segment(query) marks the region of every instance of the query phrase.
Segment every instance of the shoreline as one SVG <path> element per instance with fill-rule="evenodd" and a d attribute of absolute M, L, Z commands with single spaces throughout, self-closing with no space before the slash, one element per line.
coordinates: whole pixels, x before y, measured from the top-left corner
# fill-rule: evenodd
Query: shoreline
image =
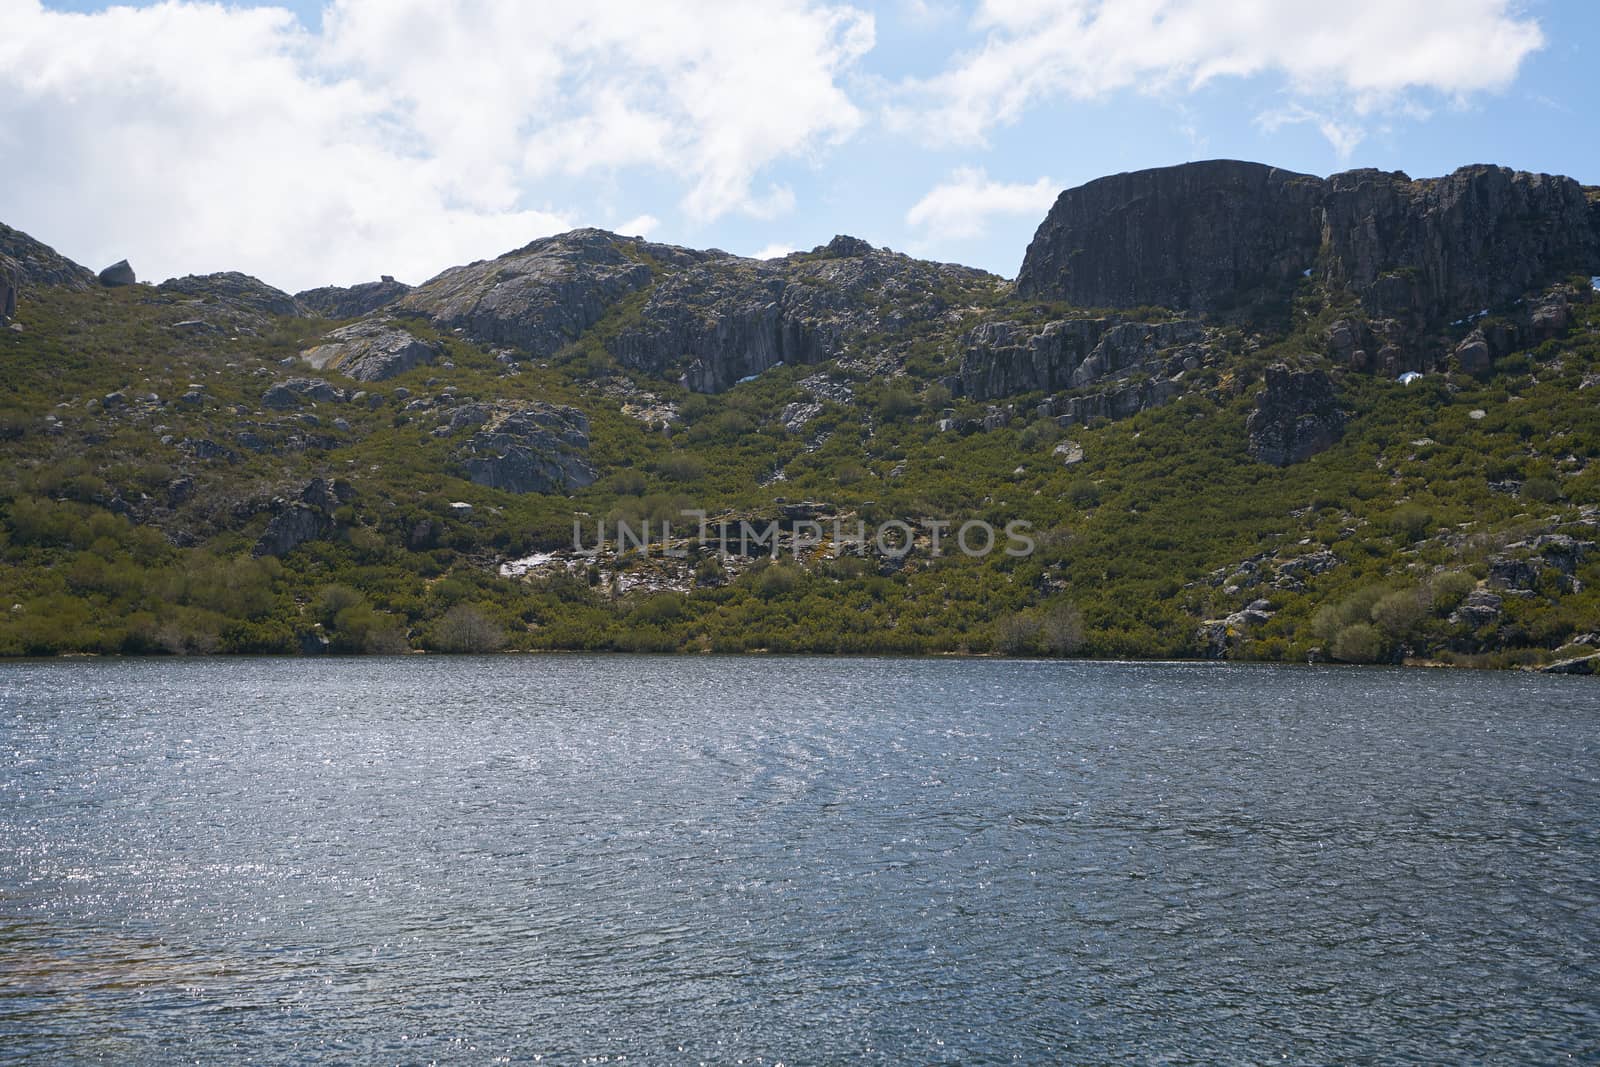
<path fill-rule="evenodd" d="M 933 661 L 987 661 L 1023 664 L 1083 664 L 1087 665 L 1246 668 L 1254 667 L 1351 669 L 1475 671 L 1490 673 L 1519 673 L 1551 676 L 1600 677 L 1600 651 L 1538 665 L 1510 665 L 1501 667 L 1454 663 L 1434 659 L 1408 658 L 1398 663 L 1350 663 L 1337 661 L 1241 660 L 1169 657 L 1137 658 L 1073 657 L 1016 657 L 990 653 L 937 652 L 776 652 L 767 650 L 671 652 L 579 649 L 508 649 L 490 652 L 446 652 L 418 649 L 400 653 L 329 653 L 310 655 L 270 653 L 147 654 L 72 652 L 48 656 L 0 656 L 0 669 L 11 664 L 61 663 L 71 661 L 257 661 L 276 660 L 302 662 L 333 661 L 384 661 L 422 658 L 483 659 L 524 656 L 689 659 L 809 659 Z"/>

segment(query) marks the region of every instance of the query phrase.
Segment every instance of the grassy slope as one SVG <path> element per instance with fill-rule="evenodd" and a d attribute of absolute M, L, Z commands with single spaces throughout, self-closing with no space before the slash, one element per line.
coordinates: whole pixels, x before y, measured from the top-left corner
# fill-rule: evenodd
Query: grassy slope
<path fill-rule="evenodd" d="M 1200 654 L 1197 625 L 1265 596 L 1277 610 L 1270 621 L 1236 636 L 1233 656 L 1296 659 L 1330 643 L 1350 659 L 1415 654 L 1497 665 L 1551 659 L 1570 637 L 1600 627 L 1600 555 L 1587 560 L 1579 594 L 1547 586 L 1506 603 L 1505 629 L 1474 633 L 1445 618 L 1503 544 L 1578 521 L 1580 507 L 1600 503 L 1600 388 L 1579 388 L 1600 369 L 1600 308 L 1581 306 L 1571 335 L 1505 361 L 1488 380 L 1436 375 L 1412 386 L 1347 374 L 1339 384 L 1353 417 L 1343 442 L 1309 462 L 1278 471 L 1246 456 L 1244 422 L 1263 366 L 1305 351 L 1295 340 L 1241 353 L 1180 402 L 1119 423 L 1069 431 L 1088 459 L 1068 468 L 1051 451 L 1064 434 L 1019 397 L 1010 427 L 965 437 L 936 431 L 937 375 L 951 371 L 951 334 L 912 339 L 908 378 L 855 380 L 856 405 L 831 405 L 799 434 L 787 434 L 773 415 L 803 395 L 795 383 L 815 368 L 779 368 L 718 398 L 691 398 L 669 383 L 638 384 L 683 405 L 687 424 L 669 439 L 624 416 L 591 378 L 607 370 L 591 344 L 509 377 L 486 351 L 447 337 L 453 369 L 421 368 L 378 389 L 570 402 L 589 413 L 600 482 L 570 499 L 489 491 L 450 474 L 452 440 L 433 437 L 434 418 L 354 404 L 307 408 L 319 425 L 294 425 L 295 413 L 257 413 L 262 389 L 291 371 L 277 365 L 328 325 L 287 320 L 257 336 L 194 338 L 168 327 L 186 314 L 142 289 L 27 295 L 20 333 L 0 330 L 0 360 L 9 387 L 1 401 L 0 653 L 293 650 L 314 630 L 348 651 L 473 646 L 460 605 L 471 605 L 515 647 L 1028 652 L 1074 647 L 1047 623 L 1081 613 L 1086 654 L 1159 657 Z M 682 506 L 770 514 L 776 497 L 822 500 L 869 518 L 1027 519 L 1044 537 L 1031 559 L 914 558 L 891 576 L 867 561 L 758 567 L 719 589 L 620 597 L 578 579 L 527 584 L 496 578 L 493 561 L 569 541 L 573 512 L 614 517 L 667 516 Z M 336 540 L 310 543 L 283 561 L 248 556 L 268 517 L 261 505 L 318 475 L 348 479 L 358 493 Z M 1281 562 L 1326 548 L 1343 562 L 1299 588 L 1272 588 L 1273 567 L 1239 569 L 1257 556 Z M 306 433 L 331 446 L 260 454 L 236 448 L 229 435 L 247 422 L 271 440 Z M 194 495 L 139 526 L 114 513 L 119 501 L 165 500 L 177 477 L 194 477 Z M 177 445 L 198 437 L 235 448 L 236 460 L 196 460 Z M 112 390 L 160 396 L 107 411 L 96 400 Z M 425 551 L 406 550 L 408 535 L 424 520 L 441 532 Z M 195 410 L 171 402 L 197 382 L 210 398 Z M 467 520 L 448 509 L 458 499 L 476 506 Z M 762 488 L 761 481 L 781 466 L 788 480 Z M 1520 494 L 1490 487 L 1521 481 Z"/>

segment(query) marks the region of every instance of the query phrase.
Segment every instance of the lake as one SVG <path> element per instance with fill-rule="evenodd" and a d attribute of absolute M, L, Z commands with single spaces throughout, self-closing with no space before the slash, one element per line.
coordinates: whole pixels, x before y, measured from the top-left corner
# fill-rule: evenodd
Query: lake
<path fill-rule="evenodd" d="M 1600 1058 L 1600 685 L 1593 679 L 1425 670 L 960 660 L 504 656 L 484 658 L 75 661 L 0 664 L 0 1061 L 237 1062 L 882 1063 L 1591 1060 Z"/>

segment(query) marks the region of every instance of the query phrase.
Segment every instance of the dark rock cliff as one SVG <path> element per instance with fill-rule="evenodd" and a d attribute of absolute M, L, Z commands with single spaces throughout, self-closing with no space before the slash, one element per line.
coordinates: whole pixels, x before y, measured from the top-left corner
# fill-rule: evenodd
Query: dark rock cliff
<path fill-rule="evenodd" d="M 1208 313 L 1283 296 L 1301 277 L 1311 277 L 1329 291 L 1352 291 L 1372 316 L 1393 318 L 1414 329 L 1430 327 L 1552 284 L 1572 272 L 1595 273 L 1600 261 L 1600 208 L 1573 179 L 1488 166 L 1468 166 L 1440 179 L 1413 180 L 1404 174 L 1359 169 L 1323 179 L 1238 161 L 1212 161 L 1110 176 L 1060 194 L 1025 255 L 1016 285 L 1023 295 L 1065 300 L 1083 306 L 1127 307 L 1150 304 Z"/>
<path fill-rule="evenodd" d="M 1370 315 L 1396 318 L 1418 329 L 1514 300 L 1528 290 L 1548 286 L 1575 272 L 1591 273 L 1600 261 L 1600 244 L 1593 212 L 1582 187 L 1570 178 L 1514 171 L 1501 167 L 1470 165 L 1441 178 L 1412 181 L 1405 174 L 1363 170 L 1332 175 L 1323 202 L 1323 281 L 1355 292 Z"/>
<path fill-rule="evenodd" d="M 1154 305 L 1208 313 L 1229 308 L 1260 288 L 1286 286 L 1313 265 L 1322 236 L 1318 208 L 1325 189 L 1322 179 L 1253 163 L 1218 160 L 1109 176 L 1061 193 L 1027 250 L 1016 284 L 1021 295 L 1061 299 L 1086 308 Z"/>

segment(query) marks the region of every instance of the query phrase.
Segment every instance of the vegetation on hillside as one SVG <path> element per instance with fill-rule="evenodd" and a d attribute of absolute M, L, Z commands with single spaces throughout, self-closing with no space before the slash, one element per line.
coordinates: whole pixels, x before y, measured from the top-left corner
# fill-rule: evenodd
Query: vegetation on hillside
<path fill-rule="evenodd" d="M 1040 397 L 1014 397 L 1007 425 L 977 433 L 940 432 L 946 409 L 975 420 L 985 409 L 952 400 L 944 383 L 959 356 L 947 333 L 915 337 L 898 375 L 843 367 L 778 367 L 719 396 L 692 395 L 670 381 L 628 380 L 591 337 L 546 363 L 514 363 L 414 319 L 406 327 L 445 346 L 446 360 L 374 386 L 333 379 L 364 399 L 263 412 L 262 390 L 296 370 L 281 364 L 336 324 L 287 318 L 235 336 L 180 328 L 186 308 L 133 289 L 28 292 L 17 330 L 0 330 L 0 456 L 0 654 L 483 651 L 499 649 L 945 653 L 1395 661 L 1407 656 L 1476 665 L 1534 664 L 1593 649 L 1573 642 L 1600 631 L 1600 553 L 1588 553 L 1569 574 L 1545 568 L 1482 622 L 1459 611 L 1500 560 L 1540 534 L 1593 535 L 1600 504 L 1600 305 L 1576 305 L 1568 336 L 1501 360 L 1489 376 L 1435 373 L 1409 385 L 1351 372 L 1337 377 L 1349 429 L 1333 449 L 1282 470 L 1248 456 L 1244 423 L 1267 364 L 1317 359 L 1318 320 L 1273 343 L 1241 335 L 1225 367 L 1204 371 L 1180 400 L 1122 421 L 1064 430 L 1034 410 Z M 800 499 L 872 524 L 892 518 L 1031 523 L 1038 549 L 1027 558 L 912 552 L 903 562 L 874 555 L 743 561 L 700 555 L 689 588 L 664 590 L 624 579 L 651 561 L 627 557 L 526 580 L 500 576 L 501 562 L 571 544 L 574 519 L 659 523 L 689 508 L 730 516 L 767 516 Z M 465 480 L 422 397 L 450 404 L 468 397 L 567 403 L 587 413 L 598 481 L 570 496 L 502 493 Z M 279 499 L 315 477 L 349 483 L 334 533 L 278 558 L 251 554 Z M 851 401 L 821 400 L 821 412 L 792 433 L 779 416 L 788 405 L 813 399 L 800 382 L 822 369 L 851 387 Z M 669 432 L 622 412 L 624 399 L 643 389 L 677 408 Z M 971 316 L 1043 314 L 999 294 Z M 1068 465 L 1058 446 L 1071 441 L 1085 457 Z M 1228 622 L 1254 602 L 1256 616 Z"/>

